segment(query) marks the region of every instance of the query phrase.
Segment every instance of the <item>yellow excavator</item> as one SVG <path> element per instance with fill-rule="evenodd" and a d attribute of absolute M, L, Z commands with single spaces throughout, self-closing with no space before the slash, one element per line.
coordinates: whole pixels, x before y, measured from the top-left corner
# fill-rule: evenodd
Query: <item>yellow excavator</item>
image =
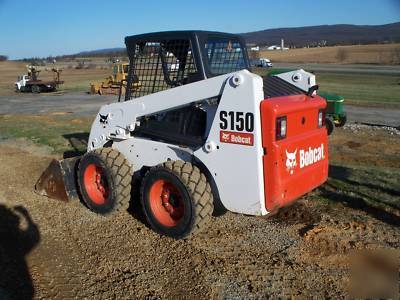
<path fill-rule="evenodd" d="M 113 74 L 107 77 L 103 82 L 99 83 L 90 83 L 90 94 L 109 95 L 118 95 L 121 86 L 121 93 L 124 95 L 126 86 L 126 79 L 128 75 L 129 64 L 125 63 L 122 63 L 113 65 Z M 139 83 L 137 82 L 133 85 L 138 85 Z"/>

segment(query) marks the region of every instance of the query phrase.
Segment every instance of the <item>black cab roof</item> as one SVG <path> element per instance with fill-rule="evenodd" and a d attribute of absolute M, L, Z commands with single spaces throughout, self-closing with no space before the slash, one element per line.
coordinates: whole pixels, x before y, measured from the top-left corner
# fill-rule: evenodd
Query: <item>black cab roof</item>
<path fill-rule="evenodd" d="M 210 36 L 215 37 L 223 37 L 234 38 L 245 44 L 243 39 L 240 35 L 231 33 L 227 33 L 214 31 L 190 30 L 183 30 L 181 31 L 168 31 L 156 32 L 134 35 L 125 37 L 125 42 L 127 45 L 131 43 L 136 43 L 144 41 L 147 41 L 151 39 L 172 39 L 170 38 L 178 39 L 197 38 L 200 40 L 210 37 Z"/>

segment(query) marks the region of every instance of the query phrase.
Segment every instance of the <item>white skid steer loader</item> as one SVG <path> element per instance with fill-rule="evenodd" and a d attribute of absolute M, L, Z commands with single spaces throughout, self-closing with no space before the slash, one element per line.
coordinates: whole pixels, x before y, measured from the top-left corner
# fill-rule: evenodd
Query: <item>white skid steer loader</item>
<path fill-rule="evenodd" d="M 80 157 L 52 163 L 36 184 L 37 193 L 65 200 L 78 197 L 94 212 L 107 215 L 126 209 L 131 201 L 132 177 L 139 178 L 140 200 L 147 221 L 156 232 L 175 238 L 187 238 L 205 227 L 216 207 L 247 215 L 266 215 L 291 202 L 320 185 L 327 179 L 328 171 L 327 133 L 324 123 L 325 100 L 316 95 L 317 86 L 314 75 L 300 70 L 263 78 L 251 72 L 245 44 L 240 36 L 226 33 L 195 31 L 174 31 L 130 36 L 125 39 L 130 62 L 125 99 L 102 107 L 93 122 L 88 142 L 87 153 Z M 141 80 L 140 88 L 134 87 L 135 80 Z"/>

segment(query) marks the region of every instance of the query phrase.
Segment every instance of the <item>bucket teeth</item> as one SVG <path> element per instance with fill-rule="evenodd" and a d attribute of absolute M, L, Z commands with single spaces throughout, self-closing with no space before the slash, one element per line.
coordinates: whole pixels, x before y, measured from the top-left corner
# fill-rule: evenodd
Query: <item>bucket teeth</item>
<path fill-rule="evenodd" d="M 52 160 L 48 167 L 42 174 L 35 185 L 35 192 L 40 195 L 46 196 L 54 199 L 61 200 L 66 202 L 75 198 L 78 198 L 77 188 L 76 173 L 76 169 L 79 158 L 75 157 L 58 161 L 59 160 Z"/>

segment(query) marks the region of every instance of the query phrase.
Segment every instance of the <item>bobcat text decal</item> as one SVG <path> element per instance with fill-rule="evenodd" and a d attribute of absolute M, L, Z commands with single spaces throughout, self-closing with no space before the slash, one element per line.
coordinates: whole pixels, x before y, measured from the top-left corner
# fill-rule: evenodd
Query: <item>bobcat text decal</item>
<path fill-rule="evenodd" d="M 254 134 L 252 133 L 254 130 L 254 117 L 253 113 L 249 112 L 231 111 L 220 111 L 219 115 L 220 119 L 220 123 L 219 126 L 221 130 L 220 133 L 220 142 L 225 143 L 237 144 L 249 146 L 254 146 Z"/>
<path fill-rule="evenodd" d="M 220 131 L 220 142 L 225 143 L 239 144 L 243 145 L 252 146 L 254 145 L 254 135 L 250 133 L 228 132 L 230 131 Z"/>
<path fill-rule="evenodd" d="M 314 148 L 309 147 L 307 150 L 301 149 L 298 152 L 298 149 L 292 152 L 288 152 L 286 149 L 286 168 L 289 173 L 292 174 L 297 165 L 297 153 L 299 153 L 299 165 L 300 169 L 313 164 L 324 159 L 325 157 L 324 148 L 324 144 L 322 144 L 318 147 Z"/>

